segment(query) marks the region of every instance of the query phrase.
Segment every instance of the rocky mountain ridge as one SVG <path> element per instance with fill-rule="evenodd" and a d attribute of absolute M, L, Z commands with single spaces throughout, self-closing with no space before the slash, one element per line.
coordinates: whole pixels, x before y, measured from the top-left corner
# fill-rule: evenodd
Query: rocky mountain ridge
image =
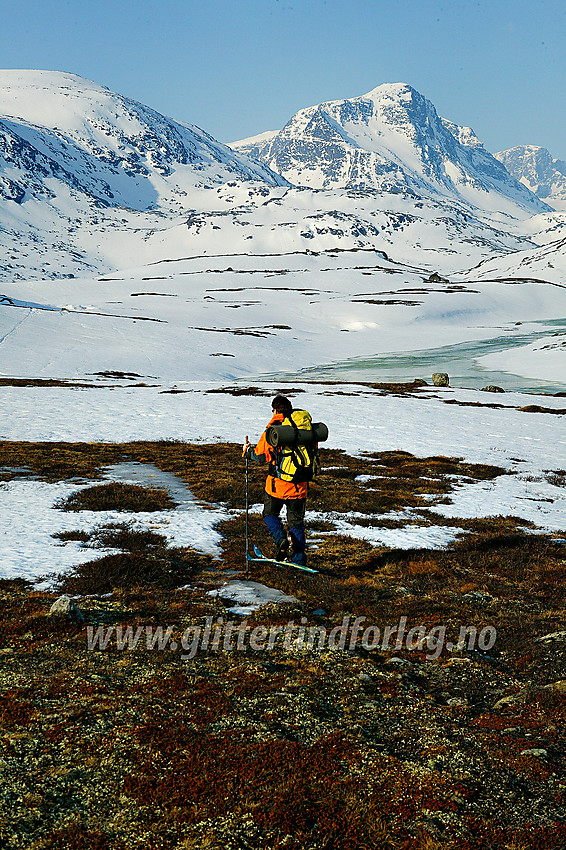
<path fill-rule="evenodd" d="M 286 183 L 262 165 L 236 153 L 195 126 L 174 121 L 143 105 L 75 75 L 40 71 L 1 71 L 0 76 L 0 192 L 3 198 L 21 203 L 27 198 L 52 197 L 57 193 L 49 190 L 48 181 L 53 178 L 86 195 L 102 206 L 122 206 L 132 209 L 145 210 L 159 207 L 186 193 L 195 182 L 195 174 L 201 181 L 224 182 L 230 179 L 260 180 L 270 185 L 280 185 Z"/>

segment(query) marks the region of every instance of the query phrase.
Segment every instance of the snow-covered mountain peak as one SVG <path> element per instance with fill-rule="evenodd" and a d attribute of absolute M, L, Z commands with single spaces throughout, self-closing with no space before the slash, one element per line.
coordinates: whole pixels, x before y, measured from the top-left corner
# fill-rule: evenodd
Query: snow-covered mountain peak
<path fill-rule="evenodd" d="M 507 150 L 496 153 L 495 156 L 513 176 L 540 198 L 546 201 L 554 208 L 560 210 L 566 209 L 566 162 L 555 158 L 551 154 L 546 148 L 534 145 L 519 145 Z"/>
<path fill-rule="evenodd" d="M 51 71 L 0 70 L 0 251 L 4 258 L 0 274 L 16 277 L 39 274 L 49 278 L 109 266 L 109 227 L 121 234 L 134 215 L 138 246 L 133 253 L 137 254 L 158 220 L 193 215 L 196 210 L 227 208 L 235 197 L 245 200 L 287 187 L 286 181 L 261 164 L 219 142 L 198 127 L 173 120 L 144 105 L 76 75 Z M 151 214 L 148 219 L 135 218 L 136 214 Z"/>
<path fill-rule="evenodd" d="M 412 98 L 415 94 L 420 96 L 418 92 L 411 86 L 404 82 L 399 82 L 395 83 L 384 83 L 379 85 L 361 97 L 377 100 L 388 96 L 397 99 L 401 99 L 405 97 L 408 99 Z"/>
<path fill-rule="evenodd" d="M 498 211 L 520 217 L 549 209 L 505 170 L 485 148 L 471 129 L 440 118 L 432 102 L 407 83 L 385 83 L 358 97 L 321 103 L 298 111 L 279 133 L 263 140 L 259 137 L 234 144 L 235 148 L 260 159 L 292 183 L 318 189 L 341 188 L 415 193 L 423 196 L 449 198 L 491 211 Z"/>
<path fill-rule="evenodd" d="M 85 103 L 89 100 L 102 104 L 112 98 L 112 93 L 104 86 L 70 73 L 55 71 L 33 70 L 0 70 L 0 111 L 4 116 L 22 119 L 41 126 L 54 128 L 60 124 L 67 128 L 83 116 Z"/>
<path fill-rule="evenodd" d="M 379 85 L 364 95 L 350 99 L 354 101 L 372 101 L 377 112 L 381 112 L 386 116 L 388 110 L 393 109 L 398 114 L 404 110 L 409 113 L 417 111 L 421 113 L 429 112 L 436 120 L 438 117 L 434 105 L 419 92 L 407 83 L 387 83 Z M 390 120 L 394 120 L 394 116 L 390 116 Z"/>
<path fill-rule="evenodd" d="M 174 121 L 139 103 L 72 74 L 43 71 L 0 71 L 0 170 L 7 179 L 19 185 L 27 195 L 45 195 L 54 189 L 46 186 L 46 181 L 53 177 L 65 184 L 71 191 L 84 193 L 100 204 L 138 209 L 157 208 L 185 195 L 199 183 L 223 183 L 230 179 L 259 180 L 274 185 L 284 182 L 265 167 L 237 154 L 195 126 Z"/>

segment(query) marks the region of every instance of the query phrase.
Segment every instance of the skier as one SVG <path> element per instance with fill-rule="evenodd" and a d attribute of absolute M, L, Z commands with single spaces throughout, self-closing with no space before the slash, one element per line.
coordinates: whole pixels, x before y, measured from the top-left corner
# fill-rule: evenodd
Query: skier
<path fill-rule="evenodd" d="M 301 566 L 306 566 L 304 518 L 308 485 L 306 481 L 295 483 L 283 480 L 277 476 L 274 464 L 274 451 L 267 441 L 265 430 L 255 448 L 246 440 L 244 451 L 248 458 L 257 462 L 270 464 L 265 485 L 263 519 L 274 540 L 276 547 L 276 559 L 281 560 L 286 558 L 289 548 L 289 539 L 279 516 L 284 505 L 286 506 L 287 524 L 291 541 L 291 562 Z M 266 429 L 281 422 L 292 413 L 293 409 L 290 399 L 278 394 L 272 401 L 273 416 Z"/>

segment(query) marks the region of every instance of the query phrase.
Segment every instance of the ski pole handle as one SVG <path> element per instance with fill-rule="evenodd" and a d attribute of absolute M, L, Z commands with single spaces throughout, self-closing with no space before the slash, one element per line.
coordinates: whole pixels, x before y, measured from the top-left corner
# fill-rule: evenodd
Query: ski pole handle
<path fill-rule="evenodd" d="M 245 440 L 242 451 L 242 456 L 243 458 L 246 454 L 247 450 L 250 446 L 249 442 L 249 438 L 246 434 Z"/>

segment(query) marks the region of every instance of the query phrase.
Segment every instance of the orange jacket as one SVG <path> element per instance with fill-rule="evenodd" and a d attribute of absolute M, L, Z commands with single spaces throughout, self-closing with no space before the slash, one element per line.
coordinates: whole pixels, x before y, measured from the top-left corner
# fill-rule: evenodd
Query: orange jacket
<path fill-rule="evenodd" d="M 304 498 L 307 496 L 308 488 L 307 482 L 301 482 L 297 484 L 284 481 L 272 475 L 268 475 L 266 480 L 265 491 L 276 498 L 284 500 Z M 254 450 L 258 459 L 263 455 L 265 458 L 265 462 L 270 463 L 273 461 L 273 451 L 266 438 L 266 432 L 264 431 Z M 267 426 L 267 429 L 272 425 L 283 421 L 285 417 L 282 413 L 275 413 Z"/>

